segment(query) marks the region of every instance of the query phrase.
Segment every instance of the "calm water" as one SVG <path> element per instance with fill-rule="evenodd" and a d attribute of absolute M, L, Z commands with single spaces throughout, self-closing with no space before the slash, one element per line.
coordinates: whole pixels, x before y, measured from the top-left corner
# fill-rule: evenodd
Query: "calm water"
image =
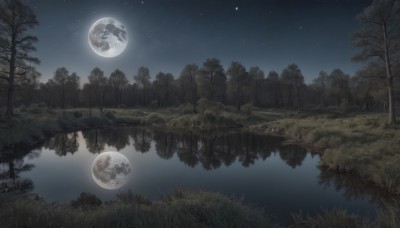
<path fill-rule="evenodd" d="M 93 192 L 104 201 L 116 199 L 116 193 L 130 189 L 135 193 L 145 195 L 154 200 L 176 188 L 210 190 L 242 198 L 247 202 L 265 208 L 266 212 L 275 216 L 279 222 L 286 224 L 291 221 L 290 213 L 300 211 L 311 214 L 330 208 L 342 208 L 371 217 L 380 203 L 379 192 L 361 185 L 354 179 L 322 171 L 318 168 L 319 156 L 294 145 L 282 145 L 283 138 L 261 136 L 242 132 L 223 132 L 217 133 L 207 132 L 200 135 L 192 133 L 175 133 L 124 127 L 118 128 L 86 131 L 56 135 L 40 148 L 18 158 L 2 158 L 0 166 L 3 181 L 13 179 L 26 188 L 50 201 L 66 202 L 78 197 L 81 192 Z M 105 151 L 118 151 L 127 157 L 131 165 L 131 173 L 126 184 L 118 190 L 107 190 L 96 184 L 92 176 L 92 163 L 98 154 Z"/>

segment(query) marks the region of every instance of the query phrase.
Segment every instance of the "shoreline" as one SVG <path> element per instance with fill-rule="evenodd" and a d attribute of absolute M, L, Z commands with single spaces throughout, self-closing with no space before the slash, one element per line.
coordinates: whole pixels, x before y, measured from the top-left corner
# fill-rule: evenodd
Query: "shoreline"
<path fill-rule="evenodd" d="M 99 115 L 88 116 L 87 109 L 67 110 L 69 111 L 48 114 L 44 109 L 44 120 L 36 115 L 30 116 L 26 121 L 22 118 L 10 123 L 2 124 L 0 143 L 0 155 L 17 151 L 29 150 L 41 144 L 58 133 L 102 128 L 130 126 L 135 127 L 148 127 L 167 130 L 186 130 L 194 132 L 211 131 L 237 130 L 266 135 L 277 136 L 285 138 L 285 143 L 297 145 L 320 155 L 320 163 L 321 167 L 338 174 L 350 175 L 361 178 L 364 182 L 380 188 L 385 191 L 400 196 L 400 179 L 396 182 L 396 177 L 387 176 L 385 182 L 378 179 L 372 179 L 367 173 L 363 173 L 361 169 L 376 166 L 375 161 L 366 159 L 370 162 L 359 167 L 354 164 L 358 158 L 354 155 L 348 153 L 354 148 L 361 151 L 369 145 L 360 145 L 357 140 L 363 141 L 363 131 L 359 130 L 355 133 L 349 132 L 347 128 L 342 129 L 338 121 L 347 122 L 354 122 L 352 118 L 362 118 L 358 116 L 327 119 L 321 115 L 306 118 L 287 115 L 277 112 L 267 114 L 275 118 L 259 118 L 266 112 L 260 111 L 254 115 L 247 115 L 231 113 L 218 113 L 211 117 L 207 114 L 183 114 L 175 110 L 142 110 L 134 109 L 118 110 L 110 109 Z M 400 160 L 400 153 L 395 153 L 394 149 L 400 149 L 400 144 L 396 144 L 386 150 L 387 155 L 381 158 L 385 161 L 392 156 Z M 12 143 L 4 146 L 4 141 L 11 137 L 3 137 L 9 130 L 12 136 L 19 136 L 11 139 Z M 370 144 L 377 144 L 386 149 L 387 144 L 381 145 L 379 139 Z M 255 116 L 259 119 L 254 122 L 247 121 Z M 373 117 L 363 114 L 368 118 L 377 118 L 375 114 L 369 114 Z M 320 122 L 327 125 L 326 129 L 319 126 Z M 12 127 L 4 129 L 4 124 Z M 368 154 L 360 153 L 368 158 Z M 391 167 L 397 168 L 393 162 Z M 374 122 L 371 126 L 377 128 Z M 355 162 L 347 161 L 352 158 Z M 397 132 L 397 128 L 390 131 Z M 372 156 L 376 152 L 372 150 Z M 397 137 L 396 133 L 392 138 Z M 391 178 L 395 180 L 390 182 Z"/>

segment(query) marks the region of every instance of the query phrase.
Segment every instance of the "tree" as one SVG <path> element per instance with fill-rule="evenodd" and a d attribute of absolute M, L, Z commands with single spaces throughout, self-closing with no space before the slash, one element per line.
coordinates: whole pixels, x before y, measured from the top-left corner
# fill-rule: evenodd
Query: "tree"
<path fill-rule="evenodd" d="M 35 96 L 39 85 L 39 80 L 40 74 L 37 72 L 31 71 L 16 78 L 15 83 L 15 90 L 16 94 L 15 99 L 14 104 L 22 104 L 29 105 L 38 100 L 40 98 L 37 96 Z"/>
<path fill-rule="evenodd" d="M 91 117 L 92 113 L 92 109 L 93 103 L 94 98 L 93 85 L 88 83 L 86 83 L 83 85 L 82 92 L 84 100 L 84 101 L 89 107 L 89 114 Z"/>
<path fill-rule="evenodd" d="M 249 70 L 249 80 L 252 82 L 251 89 L 253 96 L 252 95 L 253 104 L 256 106 L 260 106 L 260 96 L 262 93 L 262 88 L 264 83 L 265 77 L 265 75 L 263 71 L 258 67 L 251 67 Z"/>
<path fill-rule="evenodd" d="M 107 83 L 107 79 L 104 75 L 104 73 L 100 68 L 96 67 L 91 72 L 88 78 L 90 84 L 92 85 L 100 112 L 104 111 L 103 110 L 104 100 L 105 91 L 105 87 Z"/>
<path fill-rule="evenodd" d="M 243 100 L 243 87 L 247 85 L 249 80 L 248 74 L 245 67 L 240 63 L 235 61 L 233 61 L 227 71 L 227 75 L 229 76 L 228 85 L 229 83 L 229 89 L 230 93 L 234 96 L 236 101 L 237 111 L 240 111 Z"/>
<path fill-rule="evenodd" d="M 168 73 L 159 72 L 156 76 L 156 80 L 154 82 L 154 86 L 155 92 L 157 95 L 158 107 L 160 107 L 163 105 L 169 105 L 172 93 L 174 79 L 172 74 Z"/>
<path fill-rule="evenodd" d="M 0 62 L 4 62 L 6 66 L 5 69 L 0 70 L 9 76 L 1 76 L 0 79 L 7 81 L 7 107 L 6 114 L 9 118 L 13 115 L 14 95 L 14 91 L 15 87 L 14 83 L 16 76 L 21 76 L 34 69 L 32 64 L 38 64 L 40 63 L 39 59 L 30 56 L 29 53 L 36 50 L 34 44 L 39 40 L 34 36 L 27 34 L 27 30 L 39 25 L 37 19 L 32 9 L 20 0 L 4 0 L 0 5 Z"/>
<path fill-rule="evenodd" d="M 288 92 L 288 104 L 289 106 L 293 106 L 293 93 L 296 93 L 298 107 L 301 107 L 301 96 L 300 91 L 301 89 L 304 85 L 304 78 L 299 68 L 296 64 L 292 63 L 294 64 L 289 64 L 287 68 L 284 69 L 281 75 L 282 81 L 285 83 L 287 92 Z"/>
<path fill-rule="evenodd" d="M 364 11 L 356 17 L 362 24 L 364 26 L 353 34 L 353 43 L 356 48 L 361 48 L 361 52 L 353 57 L 353 61 L 365 61 L 370 60 L 383 61 L 385 65 L 386 83 L 387 83 L 389 112 L 389 124 L 396 123 L 395 102 L 393 86 L 393 67 L 396 56 L 400 53 L 400 2 L 395 0 L 374 0 L 371 5 L 364 9 Z"/>
<path fill-rule="evenodd" d="M 64 67 L 60 67 L 62 68 L 59 68 L 55 71 L 53 79 L 55 83 L 61 87 L 60 89 L 61 93 L 61 105 L 62 109 L 65 109 L 65 89 L 69 74 L 68 70 Z"/>
<path fill-rule="evenodd" d="M 215 58 L 211 58 L 213 59 L 208 59 L 204 62 L 202 67 L 199 73 L 198 82 L 201 95 L 206 98 L 212 101 L 223 101 L 226 89 L 226 77 L 224 73 L 224 70 L 219 60 Z"/>
<path fill-rule="evenodd" d="M 270 71 L 267 77 L 266 82 L 268 90 L 272 93 L 273 103 L 274 107 L 279 107 L 280 99 L 280 95 L 279 97 L 280 91 L 280 85 L 279 74 L 275 71 Z"/>
<path fill-rule="evenodd" d="M 117 69 L 112 73 L 111 74 L 109 80 L 109 82 L 114 91 L 115 103 L 114 102 L 115 106 L 116 107 L 122 103 L 122 95 L 123 89 L 127 87 L 128 83 L 128 81 L 124 73 L 118 69 Z"/>
<path fill-rule="evenodd" d="M 142 105 L 146 106 L 146 90 L 150 85 L 150 76 L 149 69 L 146 67 L 140 67 L 138 70 L 137 74 L 134 77 L 135 82 L 141 87 L 142 91 L 142 97 L 143 101 Z"/>
<path fill-rule="evenodd" d="M 75 108 L 77 107 L 79 100 L 79 96 L 81 91 L 80 88 L 80 76 L 79 76 L 74 72 L 70 75 L 69 75 L 67 79 L 68 79 L 66 84 L 68 100 L 70 101 L 69 103 Z"/>
<path fill-rule="evenodd" d="M 195 64 L 187 64 L 181 73 L 179 80 L 183 86 L 183 90 L 189 90 L 190 98 L 190 104 L 191 102 L 193 108 L 193 112 L 195 113 L 197 112 L 196 107 L 197 106 L 198 94 L 197 89 L 198 91 L 198 86 L 196 80 L 196 78 L 199 72 L 199 67 Z M 186 94 L 185 92 L 182 94 Z"/>
<path fill-rule="evenodd" d="M 336 102 L 337 106 L 339 106 L 343 104 L 343 102 L 349 103 L 349 97 L 350 93 L 349 84 L 350 76 L 339 69 L 334 69 L 330 74 L 328 77 L 328 82 L 329 86 L 328 91 L 329 94 L 332 99 L 332 103 Z"/>
<path fill-rule="evenodd" d="M 313 85 L 317 91 L 317 92 L 319 96 L 321 105 L 324 107 L 328 106 L 327 105 L 327 92 L 328 74 L 324 71 L 320 71 L 320 72 L 317 78 L 313 80 Z"/>

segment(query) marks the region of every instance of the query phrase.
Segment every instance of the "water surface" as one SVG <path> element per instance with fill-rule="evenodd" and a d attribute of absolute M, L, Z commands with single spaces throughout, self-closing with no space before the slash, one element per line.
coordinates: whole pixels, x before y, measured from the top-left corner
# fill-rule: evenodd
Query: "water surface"
<path fill-rule="evenodd" d="M 78 197 L 81 192 L 92 192 L 104 201 L 116 200 L 116 193 L 130 189 L 133 193 L 145 195 L 155 200 L 176 188 L 195 190 L 211 190 L 241 198 L 246 202 L 264 208 L 266 212 L 275 216 L 280 223 L 287 224 L 291 221 L 290 213 L 301 211 L 305 213 L 314 214 L 322 209 L 341 208 L 367 216 L 372 216 L 380 201 L 376 191 L 358 185 L 356 180 L 322 171 L 318 168 L 319 156 L 295 145 L 282 145 L 283 138 L 264 136 L 237 131 L 192 133 L 188 132 L 171 132 L 138 128 L 121 127 L 119 128 L 101 129 L 59 134 L 49 140 L 41 147 L 17 158 L 2 158 L 0 168 L 3 180 L 11 179 L 49 201 L 67 202 Z M 105 151 L 118 151 L 129 159 L 131 166 L 131 174 L 126 184 L 118 190 L 105 189 L 96 184 L 91 173 L 92 163 L 98 154 Z"/>

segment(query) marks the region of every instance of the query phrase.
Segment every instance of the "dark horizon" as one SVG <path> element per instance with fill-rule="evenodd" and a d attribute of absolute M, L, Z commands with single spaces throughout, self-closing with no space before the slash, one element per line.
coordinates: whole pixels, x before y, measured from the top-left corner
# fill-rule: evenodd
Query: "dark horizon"
<path fill-rule="evenodd" d="M 220 59 L 225 71 L 232 61 L 240 61 L 247 69 L 257 65 L 267 73 L 273 69 L 279 73 L 289 64 L 296 63 L 302 71 L 306 83 L 310 83 L 321 70 L 329 72 L 336 68 L 340 68 L 345 72 L 352 75 L 361 65 L 351 61 L 352 55 L 358 51 L 351 46 L 350 33 L 358 28 L 358 24 L 354 17 L 372 1 L 336 1 L 318 0 L 296 1 L 292 0 L 282 1 L 211 1 L 194 1 L 190 3 L 182 1 L 104 1 L 84 1 L 59 0 L 50 2 L 42 0 L 26 0 L 37 15 L 40 25 L 32 31 L 39 39 L 36 56 L 43 62 L 37 68 L 42 75 L 40 81 L 44 82 L 51 78 L 57 68 L 63 66 L 81 76 L 82 82 L 86 82 L 90 71 L 95 67 L 100 67 L 108 75 L 117 68 L 125 72 L 130 82 L 140 66 L 149 67 L 152 78 L 159 72 L 170 72 L 177 78 L 186 64 L 195 63 L 201 66 L 205 59 L 215 57 Z M 130 37 L 128 47 L 120 56 L 113 58 L 105 58 L 97 56 L 90 49 L 87 40 L 88 29 L 94 21 L 105 16 L 113 16 L 126 25 Z"/>

